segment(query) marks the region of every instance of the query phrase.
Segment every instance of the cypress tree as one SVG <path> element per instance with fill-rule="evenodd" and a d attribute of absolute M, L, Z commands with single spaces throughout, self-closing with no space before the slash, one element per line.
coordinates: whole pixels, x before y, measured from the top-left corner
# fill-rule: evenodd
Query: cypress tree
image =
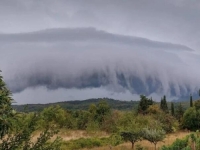
<path fill-rule="evenodd" d="M 179 122 L 180 122 L 182 117 L 183 117 L 184 112 L 181 102 L 178 107 L 176 112 L 176 116 Z"/>
<path fill-rule="evenodd" d="M 191 93 L 190 96 L 190 107 L 193 107 L 193 101 Z"/>
<path fill-rule="evenodd" d="M 163 110 L 163 98 L 161 97 L 160 105 L 160 109 Z"/>
<path fill-rule="evenodd" d="M 166 98 L 165 94 L 163 98 L 161 98 L 161 102 L 160 106 L 161 110 L 162 110 L 167 113 L 169 112 L 168 109 Z"/>
<path fill-rule="evenodd" d="M 175 113 L 174 110 L 174 104 L 175 103 L 171 102 L 171 114 L 173 117 Z"/>

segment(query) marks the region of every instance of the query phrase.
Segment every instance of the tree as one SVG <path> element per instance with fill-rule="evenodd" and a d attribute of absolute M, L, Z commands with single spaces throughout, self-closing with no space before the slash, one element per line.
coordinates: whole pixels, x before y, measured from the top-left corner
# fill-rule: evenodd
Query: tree
<path fill-rule="evenodd" d="M 152 99 L 148 99 L 146 96 L 142 95 L 140 95 L 140 100 L 138 108 L 138 113 L 146 114 L 147 112 L 148 107 L 151 105 L 153 105 L 153 100 Z"/>
<path fill-rule="evenodd" d="M 124 131 L 119 134 L 122 136 L 122 137 L 124 141 L 128 141 L 131 142 L 132 146 L 132 149 L 134 149 L 134 146 L 135 142 L 140 141 L 142 138 L 142 132 L 138 130 L 132 131 L 134 130 L 130 131 Z"/>
<path fill-rule="evenodd" d="M 191 93 L 190 96 L 190 107 L 193 107 L 193 101 Z"/>
<path fill-rule="evenodd" d="M 155 150 L 156 150 L 156 146 L 158 142 L 163 141 L 165 137 L 165 131 L 164 130 L 160 130 L 152 129 L 145 128 L 143 131 L 143 138 L 154 144 L 155 148 Z"/>
<path fill-rule="evenodd" d="M 126 112 L 118 121 L 118 126 L 119 132 L 121 136 L 124 141 L 127 141 L 131 142 L 132 146 L 132 149 L 134 149 L 134 145 L 137 141 L 141 140 L 142 132 L 141 130 L 142 124 L 140 121 L 144 121 L 146 120 L 144 116 L 140 118 L 138 114 L 137 116 L 134 112 Z"/>
<path fill-rule="evenodd" d="M 97 119 L 100 125 L 102 125 L 104 121 L 105 117 L 111 113 L 111 111 L 110 107 L 106 101 L 100 101 L 97 105 L 96 111 Z"/>
<path fill-rule="evenodd" d="M 160 108 L 157 104 L 152 104 L 154 105 L 149 106 L 147 110 L 147 113 L 150 114 L 158 114 L 162 113 L 161 109 Z"/>
<path fill-rule="evenodd" d="M 161 110 L 162 110 L 167 113 L 168 113 L 168 108 L 166 98 L 165 94 L 163 98 L 161 98 L 160 106 Z"/>
<path fill-rule="evenodd" d="M 7 88 L 2 76 L 0 76 L 0 137 L 1 141 L 0 144 L 0 149 L 5 150 L 55 150 L 59 150 L 61 145 L 58 138 L 52 142 L 47 141 L 54 135 L 59 131 L 55 130 L 54 126 L 46 126 L 46 128 L 40 135 L 35 143 L 31 142 L 31 137 L 34 131 L 38 130 L 38 122 L 41 118 L 40 114 L 33 114 L 30 118 L 26 119 L 27 114 L 23 114 L 17 113 L 13 110 L 11 104 L 12 102 L 11 93 Z M 14 125 L 13 123 L 22 125 L 15 129 L 17 130 L 14 132 L 9 132 L 12 128 Z"/>
<path fill-rule="evenodd" d="M 46 129 L 39 134 L 41 135 L 37 138 L 36 142 L 32 142 L 31 139 L 32 141 L 31 137 L 34 131 L 36 131 L 38 127 L 37 126 L 38 122 L 40 119 L 40 115 L 35 113 L 31 116 L 31 117 L 27 119 L 24 113 L 22 116 L 24 120 L 25 118 L 24 125 L 13 134 L 13 133 L 8 134 L 8 136 L 3 139 L 0 145 L 0 149 L 5 150 L 48 150 L 60 150 L 61 142 L 59 138 L 56 138 L 53 142 L 49 142 L 50 138 L 57 133 L 58 133 L 58 129 L 57 131 L 54 126 L 46 126 Z"/>
<path fill-rule="evenodd" d="M 175 115 L 174 108 L 174 104 L 175 103 L 171 102 L 171 115 L 174 116 Z"/>
<path fill-rule="evenodd" d="M 8 132 L 11 127 L 11 117 L 15 116 L 14 115 L 14 111 L 15 112 L 12 108 L 11 103 L 12 103 L 11 92 L 7 88 L 5 82 L 4 83 L 3 78 L 0 74 L 0 139 L 2 139 Z"/>
<path fill-rule="evenodd" d="M 176 113 L 176 118 L 177 118 L 180 123 L 182 118 L 183 117 L 184 111 L 181 103 L 180 103 L 177 108 Z"/>
<path fill-rule="evenodd" d="M 182 126 L 185 128 L 192 130 L 195 130 L 199 128 L 200 126 L 200 110 L 197 110 L 193 107 L 189 107 L 191 108 L 188 108 L 185 112 L 183 116 Z"/>
<path fill-rule="evenodd" d="M 198 101 L 195 101 L 194 105 L 197 110 L 199 110 L 200 108 L 200 100 L 196 100 Z"/>
<path fill-rule="evenodd" d="M 43 109 L 43 111 L 41 113 L 42 120 L 40 124 L 41 124 L 42 127 L 42 124 L 45 129 L 46 125 L 52 124 L 53 125 L 58 125 L 59 127 L 60 128 L 61 128 L 67 125 L 66 121 L 67 122 L 66 116 L 67 114 L 65 110 L 58 105 L 54 106 L 51 106 Z"/>

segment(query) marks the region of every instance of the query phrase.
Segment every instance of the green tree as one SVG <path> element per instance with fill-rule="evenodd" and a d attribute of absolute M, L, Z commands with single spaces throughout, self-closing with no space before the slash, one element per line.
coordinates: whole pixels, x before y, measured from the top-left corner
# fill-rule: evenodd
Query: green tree
<path fill-rule="evenodd" d="M 38 122 L 40 119 L 40 115 L 35 113 L 36 114 L 31 115 L 31 117 L 30 118 L 26 118 L 26 114 L 23 114 L 22 116 L 25 120 L 23 125 L 15 132 L 17 133 L 11 133 L 6 136 L 2 141 L 0 145 L 0 149 L 5 150 L 60 150 L 61 142 L 59 138 L 56 138 L 53 142 L 49 142 L 52 136 L 59 132 L 56 130 L 54 126 L 47 126 L 45 130 L 41 132 L 40 136 L 37 138 L 36 142 L 32 142 L 31 135 L 32 137 L 33 132 L 37 130 L 37 126 Z"/>
<path fill-rule="evenodd" d="M 55 125 L 56 125 L 60 128 L 64 127 L 65 125 L 66 127 L 66 114 L 67 114 L 65 110 L 58 105 L 56 106 L 51 106 L 44 109 L 41 113 L 41 118 L 42 116 L 41 123 L 39 124 L 43 125 L 44 128 L 46 128 L 46 126 L 50 124 Z"/>
<path fill-rule="evenodd" d="M 191 130 L 195 130 L 199 128 L 200 126 L 200 110 L 197 110 L 193 107 L 189 107 L 191 108 L 188 108 L 185 112 L 183 116 L 182 124 L 183 128 L 186 128 Z"/>
<path fill-rule="evenodd" d="M 191 93 L 190 96 L 190 107 L 193 107 L 193 99 Z"/>
<path fill-rule="evenodd" d="M 53 135 L 57 133 L 57 129 L 56 131 L 52 126 L 47 126 L 46 128 L 40 135 L 35 143 L 32 143 L 31 140 L 32 133 L 38 129 L 38 120 L 40 120 L 40 114 L 35 114 L 31 116 L 28 120 L 25 119 L 27 114 L 23 114 L 15 113 L 15 112 L 12 108 L 11 104 L 12 102 L 11 93 L 7 88 L 2 76 L 0 76 L 0 138 L 1 140 L 0 145 L 0 149 L 5 150 L 55 150 L 59 150 L 60 146 L 59 139 L 54 140 L 56 141 L 50 142 L 48 141 Z M 16 124 L 20 124 L 21 126 L 17 128 L 15 132 L 9 132 Z"/>
<path fill-rule="evenodd" d="M 0 139 L 2 139 L 8 132 L 11 127 L 12 118 L 14 118 L 14 114 L 15 112 L 12 108 L 11 104 L 12 102 L 11 93 L 7 87 L 6 86 L 5 81 L 4 83 L 3 78 L 0 74 Z"/>
<path fill-rule="evenodd" d="M 180 103 L 177 108 L 176 111 L 176 118 L 177 118 L 180 123 L 183 116 L 184 112 L 184 111 L 181 103 Z"/>
<path fill-rule="evenodd" d="M 174 104 L 175 103 L 171 102 L 171 115 L 174 116 L 175 114 L 174 108 Z"/>
<path fill-rule="evenodd" d="M 196 100 L 198 101 L 195 101 L 194 105 L 197 110 L 199 110 L 200 108 L 200 100 Z"/>
<path fill-rule="evenodd" d="M 76 125 L 77 129 L 81 130 L 85 130 L 87 128 L 87 124 L 88 124 L 90 118 L 88 117 L 90 117 L 90 113 L 87 111 L 81 110 L 77 110 L 79 111 L 75 111 L 75 115 L 74 116 L 73 121 L 76 120 Z"/>
<path fill-rule="evenodd" d="M 160 130 L 152 129 L 145 128 L 143 131 L 143 138 L 154 144 L 155 148 L 155 150 L 156 150 L 156 146 L 158 142 L 163 141 L 165 137 L 165 131 L 164 130 Z"/>
<path fill-rule="evenodd" d="M 161 98 L 160 106 L 161 110 L 162 110 L 167 113 L 169 112 L 168 109 L 166 98 L 165 94 L 163 98 Z"/>
<path fill-rule="evenodd" d="M 110 107 L 106 101 L 100 101 L 97 105 L 96 113 L 97 115 L 97 119 L 100 125 L 102 125 L 102 124 L 104 120 L 107 115 L 110 115 L 111 111 Z"/>
<path fill-rule="evenodd" d="M 147 110 L 150 105 L 153 105 L 153 100 L 152 99 L 148 99 L 146 96 L 142 95 L 140 95 L 140 101 L 138 107 L 138 113 L 145 114 L 147 113 Z"/>
<path fill-rule="evenodd" d="M 134 130 L 130 131 L 122 131 L 120 134 L 122 137 L 124 141 L 128 141 L 131 142 L 132 146 L 132 149 L 134 149 L 134 146 L 135 142 L 140 141 L 142 138 L 142 132 L 139 130 Z"/>
<path fill-rule="evenodd" d="M 141 121 L 146 121 L 146 119 L 144 118 L 146 117 L 141 117 L 141 118 L 133 112 L 127 112 L 119 119 L 118 124 L 119 132 L 121 136 L 124 141 L 128 141 L 131 142 L 132 146 L 132 149 L 134 149 L 134 145 L 137 141 L 141 140 L 142 132 L 141 128 L 142 128 L 143 125 L 142 125 Z M 145 122 L 145 126 L 146 124 L 146 122 Z"/>

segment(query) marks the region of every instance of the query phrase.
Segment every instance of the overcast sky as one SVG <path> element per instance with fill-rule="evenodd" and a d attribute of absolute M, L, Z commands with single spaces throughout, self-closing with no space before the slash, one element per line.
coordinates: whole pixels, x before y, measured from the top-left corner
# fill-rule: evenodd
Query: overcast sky
<path fill-rule="evenodd" d="M 81 100 L 91 98 L 99 98 L 106 97 L 124 100 L 138 100 L 139 94 L 145 94 L 153 97 L 157 102 L 164 93 L 171 99 L 195 93 L 200 87 L 200 71 L 199 67 L 200 61 L 200 1 L 196 0 L 192 1 L 184 0 L 55 0 L 0 0 L 0 68 L 7 84 L 13 93 L 13 97 L 18 104 L 27 103 L 44 103 L 71 100 Z"/>

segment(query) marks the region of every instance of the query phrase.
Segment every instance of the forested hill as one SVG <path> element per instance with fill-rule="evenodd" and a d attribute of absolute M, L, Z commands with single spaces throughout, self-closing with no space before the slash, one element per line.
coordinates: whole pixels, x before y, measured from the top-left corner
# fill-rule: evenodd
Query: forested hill
<path fill-rule="evenodd" d="M 123 101 L 106 98 L 99 98 L 97 99 L 91 99 L 83 100 L 67 101 L 54 103 L 42 104 L 35 104 L 17 105 L 13 105 L 14 109 L 16 109 L 18 111 L 25 111 L 29 112 L 36 111 L 40 111 L 44 109 L 46 107 L 54 105 L 59 105 L 64 108 L 68 110 L 87 110 L 91 104 L 95 104 L 99 103 L 99 101 L 105 100 L 109 105 L 112 109 L 123 110 L 130 110 L 134 108 L 137 108 L 139 101 Z"/>

